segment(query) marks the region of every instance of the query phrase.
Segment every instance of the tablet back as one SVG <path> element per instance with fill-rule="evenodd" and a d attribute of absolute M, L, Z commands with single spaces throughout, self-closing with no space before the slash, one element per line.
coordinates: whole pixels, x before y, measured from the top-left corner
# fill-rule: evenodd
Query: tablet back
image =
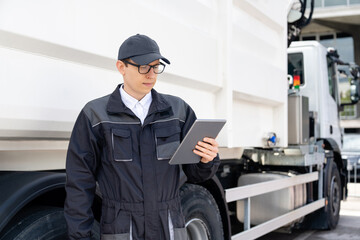
<path fill-rule="evenodd" d="M 221 119 L 197 119 L 192 126 L 178 148 L 170 160 L 168 164 L 189 164 L 198 163 L 201 158 L 197 155 L 193 153 L 193 149 L 194 149 L 198 141 L 202 141 L 204 137 L 216 138 L 218 134 L 225 124 L 227 120 Z"/>

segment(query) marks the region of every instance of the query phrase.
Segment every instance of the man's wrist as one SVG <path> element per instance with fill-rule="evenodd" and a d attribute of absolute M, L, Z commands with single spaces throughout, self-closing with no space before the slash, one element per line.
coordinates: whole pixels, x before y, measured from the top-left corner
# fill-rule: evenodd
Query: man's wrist
<path fill-rule="evenodd" d="M 206 169 L 207 168 L 211 168 L 213 166 L 214 162 L 213 161 L 207 162 L 209 163 L 204 163 L 200 161 L 198 164 L 198 167 L 201 168 Z"/>

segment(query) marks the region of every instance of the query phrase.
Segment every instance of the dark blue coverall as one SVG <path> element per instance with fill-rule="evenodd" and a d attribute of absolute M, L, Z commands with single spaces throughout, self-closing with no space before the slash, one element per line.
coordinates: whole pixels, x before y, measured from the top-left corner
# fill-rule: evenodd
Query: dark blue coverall
<path fill-rule="evenodd" d="M 140 240 L 181 240 L 186 239 L 186 233 L 184 219 L 181 210 L 179 194 L 180 166 L 167 164 L 169 160 L 192 125 L 196 118 L 194 111 L 182 99 L 169 95 L 159 94 L 153 89 L 151 93 L 153 99 L 147 116 L 142 125 L 139 119 L 123 104 L 119 91 L 120 84 L 112 94 L 89 102 L 82 110 L 77 119 L 70 140 L 67 157 L 66 168 L 67 178 L 66 189 L 65 214 L 70 239 L 90 239 L 92 226 L 94 217 L 91 208 L 96 188 L 96 182 L 98 182 L 102 196 L 101 237 L 105 240 L 123 240 L 127 239 Z M 220 162 L 217 156 L 212 162 L 182 165 L 183 170 L 190 182 L 199 182 L 207 180 L 215 174 Z"/>

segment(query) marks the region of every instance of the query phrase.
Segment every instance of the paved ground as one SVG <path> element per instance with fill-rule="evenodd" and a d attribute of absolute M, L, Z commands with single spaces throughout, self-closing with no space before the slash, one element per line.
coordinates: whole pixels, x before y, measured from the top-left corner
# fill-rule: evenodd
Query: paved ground
<path fill-rule="evenodd" d="M 329 231 L 317 231 L 313 230 L 309 231 L 295 231 L 291 234 L 287 233 L 280 233 L 276 232 L 270 233 L 258 239 L 261 240 L 360 240 L 360 183 L 355 184 L 348 184 L 349 192 L 349 196 L 347 200 L 341 202 L 340 220 L 336 229 Z"/>

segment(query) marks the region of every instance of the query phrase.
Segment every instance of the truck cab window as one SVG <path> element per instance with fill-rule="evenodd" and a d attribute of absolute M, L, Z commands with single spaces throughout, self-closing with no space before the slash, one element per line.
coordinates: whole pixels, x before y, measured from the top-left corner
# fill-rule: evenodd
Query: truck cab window
<path fill-rule="evenodd" d="M 328 73 L 329 91 L 330 94 L 336 102 L 336 84 L 335 86 L 336 80 L 336 75 L 337 73 L 335 64 L 328 56 L 327 59 L 327 63 Z"/>
<path fill-rule="evenodd" d="M 293 79 L 295 75 L 299 75 L 300 77 L 300 85 L 302 85 L 305 83 L 304 78 L 304 74 L 303 54 L 301 53 L 296 53 L 292 54 L 288 54 L 288 73 Z"/>

